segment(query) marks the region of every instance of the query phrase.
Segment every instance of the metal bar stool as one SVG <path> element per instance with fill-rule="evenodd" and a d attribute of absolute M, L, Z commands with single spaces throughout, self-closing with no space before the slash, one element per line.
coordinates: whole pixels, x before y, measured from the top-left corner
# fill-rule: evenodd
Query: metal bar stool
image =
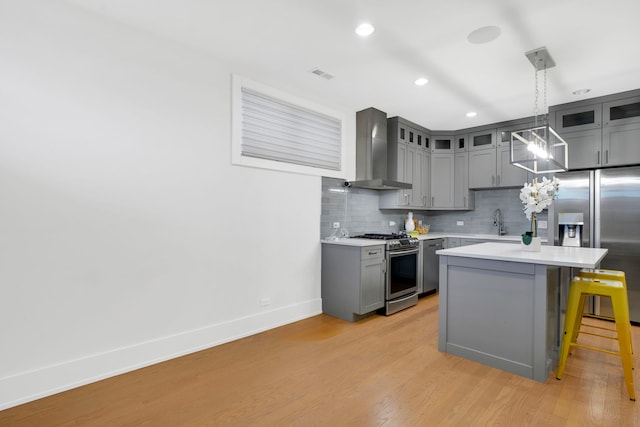
<path fill-rule="evenodd" d="M 569 352 L 574 347 L 579 347 L 611 354 L 621 357 L 627 390 L 631 400 L 636 400 L 633 376 L 633 358 L 631 344 L 631 332 L 626 288 L 622 281 L 604 280 L 577 276 L 571 282 L 564 328 L 564 332 L 556 378 L 561 379 L 564 372 Z M 583 307 L 584 301 L 583 297 L 591 295 L 606 296 L 610 297 L 612 302 L 618 342 L 620 351 L 616 352 L 576 343 L 577 334 L 576 330 L 581 326 L 577 319 L 582 318 L 582 312 L 578 310 Z"/>
<path fill-rule="evenodd" d="M 624 271 L 601 269 L 586 269 L 580 269 L 579 276 L 593 279 L 618 281 L 622 282 L 625 289 L 626 289 L 626 279 Z M 597 329 L 605 331 L 615 331 L 615 329 L 592 325 L 584 324 L 582 322 L 582 317 L 584 313 L 584 307 L 586 299 L 588 295 L 583 294 L 581 296 L 577 321 L 578 328 L 574 328 L 575 336 L 572 337 L 574 342 L 577 338 L 579 333 L 581 333 L 598 336 L 606 338 L 617 339 L 608 335 L 603 335 L 581 330 L 581 326 L 585 326 L 589 328 Z M 626 316 L 630 318 L 629 312 L 628 297 L 626 291 L 624 294 L 625 303 L 623 309 L 626 310 Z M 614 320 L 616 319 L 606 316 L 598 315 L 593 317 L 608 320 Z M 631 338 L 631 348 L 633 354 L 633 339 Z"/>

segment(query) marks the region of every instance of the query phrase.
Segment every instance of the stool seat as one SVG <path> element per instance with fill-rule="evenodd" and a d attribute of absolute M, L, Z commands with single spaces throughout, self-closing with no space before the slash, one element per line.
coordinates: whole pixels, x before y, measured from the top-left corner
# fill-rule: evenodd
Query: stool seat
<path fill-rule="evenodd" d="M 630 323 L 626 284 L 623 280 L 608 280 L 591 277 L 576 276 L 572 279 L 570 287 L 562 342 L 556 378 L 561 379 L 565 369 L 568 356 L 571 348 L 578 347 L 612 354 L 621 357 L 626 387 L 631 400 L 635 400 L 635 392 L 633 376 L 633 361 Z M 612 302 L 614 314 L 619 352 L 615 352 L 577 343 L 578 332 L 580 328 L 585 298 L 592 295 L 610 297 Z M 607 277 L 621 277 L 614 274 Z"/>

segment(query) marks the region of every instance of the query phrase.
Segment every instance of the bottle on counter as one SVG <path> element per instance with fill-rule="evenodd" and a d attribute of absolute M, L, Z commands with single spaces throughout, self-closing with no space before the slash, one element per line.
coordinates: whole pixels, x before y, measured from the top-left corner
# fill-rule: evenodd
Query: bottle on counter
<path fill-rule="evenodd" d="M 415 224 L 412 212 L 408 212 L 408 216 L 406 220 L 405 221 L 405 231 L 410 232 L 414 231 L 415 229 Z"/>

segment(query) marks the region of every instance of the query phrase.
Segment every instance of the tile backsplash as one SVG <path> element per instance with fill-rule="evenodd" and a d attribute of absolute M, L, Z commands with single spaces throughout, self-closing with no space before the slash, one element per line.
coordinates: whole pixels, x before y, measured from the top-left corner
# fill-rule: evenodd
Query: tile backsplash
<path fill-rule="evenodd" d="M 393 210 L 379 209 L 378 202 L 379 191 L 373 190 L 343 187 L 344 180 L 324 177 L 322 181 L 321 237 L 326 238 L 333 234 L 342 232 L 352 236 L 368 232 L 397 232 L 403 228 L 404 220 L 409 210 Z M 497 227 L 493 225 L 494 212 L 498 207 L 502 213 L 504 226 L 508 235 L 518 235 L 530 230 L 530 224 L 523 212 L 523 206 L 519 199 L 520 188 L 471 191 L 471 196 L 475 198 L 475 209 L 468 211 L 413 211 L 416 219 L 430 225 L 432 231 L 455 233 L 497 234 Z M 547 212 L 545 211 L 537 215 L 539 221 L 547 221 Z M 538 236 L 547 237 L 547 230 L 538 228 Z M 334 222 L 340 222 L 340 229 L 336 230 L 332 227 Z M 465 225 L 457 226 L 458 221 L 462 221 Z M 391 221 L 396 225 L 390 225 Z"/>

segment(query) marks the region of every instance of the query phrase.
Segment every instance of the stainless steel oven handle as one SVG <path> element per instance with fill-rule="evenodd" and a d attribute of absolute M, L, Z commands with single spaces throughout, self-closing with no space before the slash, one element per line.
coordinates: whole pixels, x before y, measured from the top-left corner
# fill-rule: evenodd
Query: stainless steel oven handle
<path fill-rule="evenodd" d="M 418 254 L 419 252 L 419 248 L 416 248 L 407 250 L 399 251 L 389 251 L 389 256 L 406 255 L 414 254 Z"/>
<path fill-rule="evenodd" d="M 393 300 L 393 303 L 396 303 L 411 299 L 411 298 L 415 298 L 415 292 L 408 295 L 408 296 L 396 299 Z"/>

